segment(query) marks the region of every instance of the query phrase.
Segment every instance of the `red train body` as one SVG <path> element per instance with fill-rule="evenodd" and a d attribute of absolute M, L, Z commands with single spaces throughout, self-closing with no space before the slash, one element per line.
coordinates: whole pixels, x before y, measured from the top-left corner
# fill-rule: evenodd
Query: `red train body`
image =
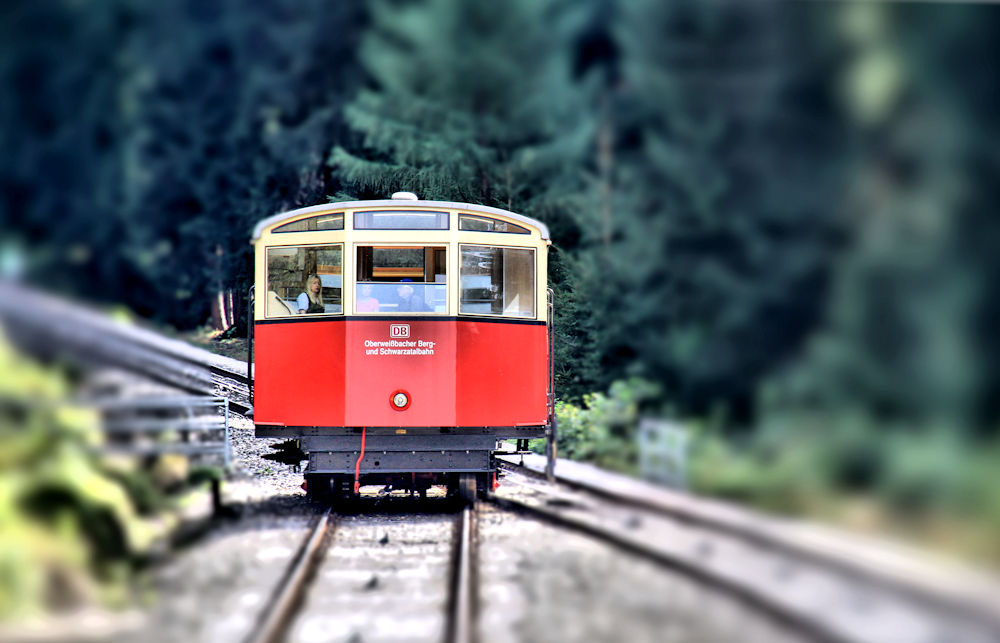
<path fill-rule="evenodd" d="M 424 427 L 539 426 L 548 423 L 547 381 L 548 377 L 546 325 L 539 322 L 480 321 L 451 318 L 403 318 L 352 318 L 318 321 L 300 320 L 257 324 L 255 331 L 256 380 L 255 385 L 255 417 L 258 424 L 305 427 L 326 426 Z M 391 404 L 392 395 L 402 390 L 411 401 L 405 410 Z"/>

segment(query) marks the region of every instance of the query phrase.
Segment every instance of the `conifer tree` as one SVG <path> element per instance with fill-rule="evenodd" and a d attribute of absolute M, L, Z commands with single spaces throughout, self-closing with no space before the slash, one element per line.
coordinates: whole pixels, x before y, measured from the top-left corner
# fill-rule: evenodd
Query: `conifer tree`
<path fill-rule="evenodd" d="M 123 215 L 135 224 L 125 229 L 132 235 L 124 244 L 132 277 L 120 294 L 143 314 L 167 315 L 181 327 L 203 322 L 208 315 L 208 304 L 221 291 L 230 291 L 237 302 L 244 299 L 251 271 L 248 237 L 256 221 L 275 212 L 318 203 L 327 191 L 324 155 L 338 134 L 340 106 L 352 91 L 353 33 L 359 19 L 356 2 L 269 0 L 249 6 L 231 1 L 208 5 L 167 3 L 148 8 L 126 53 L 137 63 L 122 92 L 138 112 L 130 121 L 125 153 L 130 170 Z"/>
<path fill-rule="evenodd" d="M 609 379 L 634 370 L 665 382 L 673 400 L 687 409 L 704 409 L 715 401 L 728 402 L 737 412 L 747 412 L 757 377 L 775 366 L 800 340 L 820 306 L 822 269 L 827 240 L 823 206 L 814 199 L 826 177 L 816 172 L 820 159 L 804 145 L 794 145 L 795 137 L 832 137 L 796 123 L 794 107 L 781 103 L 793 76 L 773 3 L 664 3 L 651 1 L 615 3 L 614 34 L 620 53 L 620 78 L 608 100 L 613 159 L 606 177 L 605 197 L 586 200 L 594 206 L 576 211 L 586 238 L 579 270 L 582 281 L 580 299 L 592 307 L 602 363 Z M 810 184 L 817 192 L 801 190 L 796 184 Z"/>
<path fill-rule="evenodd" d="M 987 59 L 996 51 L 988 11 L 975 7 L 861 5 L 832 7 L 824 14 L 825 24 L 833 24 L 843 52 L 837 71 L 857 149 L 850 186 L 842 198 L 849 208 L 847 245 L 834 262 L 832 293 L 826 315 L 807 352 L 770 389 L 774 410 L 805 409 L 834 416 L 862 415 L 878 421 L 955 430 L 978 425 L 996 429 L 995 379 L 986 374 L 995 366 L 995 317 L 987 330 L 982 312 L 996 307 L 996 283 L 988 275 L 996 273 L 995 246 L 999 229 L 987 198 L 995 182 L 968 170 L 987 154 L 997 98 L 977 77 L 977 69 L 953 66 L 941 53 L 953 46 L 969 54 L 968 60 Z"/>
<path fill-rule="evenodd" d="M 345 196 L 360 198 L 384 197 L 396 190 L 410 190 L 427 199 L 447 199 L 491 205 L 523 212 L 564 173 L 566 160 L 578 152 L 563 134 L 577 114 L 572 103 L 567 20 L 556 1 L 523 0 L 501 3 L 471 3 L 454 0 L 428 0 L 406 4 L 384 1 L 372 4 L 372 24 L 361 43 L 360 60 L 371 82 L 346 108 L 346 118 L 359 140 L 357 151 L 346 145 L 335 146 L 329 158 L 335 177 L 343 183 Z"/>
<path fill-rule="evenodd" d="M 104 249 L 119 242 L 121 225 L 114 208 L 121 199 L 122 167 L 119 156 L 124 135 L 118 90 L 128 65 L 117 54 L 128 38 L 128 26 L 135 19 L 135 7 L 127 0 L 114 0 L 93 5 L 74 3 L 38 3 L 14 0 L 0 5 L 0 122 L 0 145 L 5 152 L 0 156 L 0 244 L 17 243 L 27 250 L 28 273 L 40 276 L 49 288 L 70 292 L 85 291 L 119 273 L 121 263 L 109 259 Z"/>

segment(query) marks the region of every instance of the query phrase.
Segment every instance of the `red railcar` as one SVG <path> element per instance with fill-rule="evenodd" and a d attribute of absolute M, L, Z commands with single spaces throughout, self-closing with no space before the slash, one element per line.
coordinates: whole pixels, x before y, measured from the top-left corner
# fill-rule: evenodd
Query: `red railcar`
<path fill-rule="evenodd" d="M 406 192 L 387 200 L 334 203 L 278 214 L 259 223 L 254 233 L 256 274 L 252 352 L 254 417 L 257 437 L 286 437 L 284 461 L 307 458 L 306 483 L 312 495 L 353 496 L 361 484 L 381 484 L 423 492 L 432 485 L 445 484 L 469 499 L 492 484 L 498 440 L 552 438 L 551 306 L 546 287 L 547 228 L 540 222 L 504 210 L 462 203 L 423 201 Z"/>

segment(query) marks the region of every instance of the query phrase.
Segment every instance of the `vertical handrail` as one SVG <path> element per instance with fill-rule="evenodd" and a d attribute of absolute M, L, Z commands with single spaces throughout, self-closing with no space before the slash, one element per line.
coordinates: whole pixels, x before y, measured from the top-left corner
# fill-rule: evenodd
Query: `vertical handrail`
<path fill-rule="evenodd" d="M 547 313 L 548 361 L 548 397 L 549 415 L 548 419 L 546 453 L 547 458 L 546 465 L 546 475 L 550 482 L 554 480 L 554 468 L 557 455 L 557 432 L 555 410 L 554 372 L 554 292 L 552 288 L 547 288 Z"/>
<path fill-rule="evenodd" d="M 255 286 L 251 286 L 248 292 L 248 336 L 247 375 L 249 404 L 252 410 L 254 402 L 254 385 L 253 368 L 254 346 L 254 318 L 255 296 Z"/>

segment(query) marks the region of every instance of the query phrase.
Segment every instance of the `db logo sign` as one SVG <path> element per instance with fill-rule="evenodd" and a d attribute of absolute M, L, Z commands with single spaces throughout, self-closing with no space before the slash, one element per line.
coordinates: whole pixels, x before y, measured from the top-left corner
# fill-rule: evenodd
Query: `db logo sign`
<path fill-rule="evenodd" d="M 389 329 L 391 338 L 410 338 L 410 328 L 409 324 L 390 324 Z"/>

